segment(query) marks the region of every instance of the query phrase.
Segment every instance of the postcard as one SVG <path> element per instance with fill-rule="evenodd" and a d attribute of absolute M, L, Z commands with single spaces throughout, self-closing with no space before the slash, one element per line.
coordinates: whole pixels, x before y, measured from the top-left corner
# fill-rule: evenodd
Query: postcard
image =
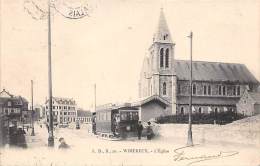
<path fill-rule="evenodd" d="M 260 2 L 255 0 L 104 0 L 0 0 L 0 166 L 235 166 L 260 166 L 260 11 Z"/>

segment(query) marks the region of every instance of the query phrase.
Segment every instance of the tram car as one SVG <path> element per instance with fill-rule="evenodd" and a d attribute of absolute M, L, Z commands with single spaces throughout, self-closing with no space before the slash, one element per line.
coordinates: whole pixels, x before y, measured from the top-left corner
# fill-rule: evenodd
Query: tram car
<path fill-rule="evenodd" d="M 96 120 L 92 121 L 92 122 L 95 127 L 95 131 L 93 132 L 103 138 L 114 139 L 124 139 L 128 137 L 135 136 L 136 136 L 137 131 L 137 127 L 139 118 L 138 113 L 138 108 L 134 107 L 126 106 L 109 106 L 109 107 L 98 109 L 96 111 L 95 118 L 92 118 Z"/>

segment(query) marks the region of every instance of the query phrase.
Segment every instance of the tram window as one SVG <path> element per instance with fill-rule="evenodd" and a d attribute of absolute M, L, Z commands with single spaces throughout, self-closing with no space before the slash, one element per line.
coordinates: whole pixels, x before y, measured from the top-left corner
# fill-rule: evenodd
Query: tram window
<path fill-rule="evenodd" d="M 130 112 L 128 114 L 130 120 L 133 120 L 133 114 L 134 113 Z"/>
<path fill-rule="evenodd" d="M 139 119 L 138 116 L 138 112 L 134 112 L 133 115 L 133 120 L 138 120 Z"/>
<path fill-rule="evenodd" d="M 121 115 L 121 120 L 127 120 L 127 113 L 126 112 L 122 112 Z"/>

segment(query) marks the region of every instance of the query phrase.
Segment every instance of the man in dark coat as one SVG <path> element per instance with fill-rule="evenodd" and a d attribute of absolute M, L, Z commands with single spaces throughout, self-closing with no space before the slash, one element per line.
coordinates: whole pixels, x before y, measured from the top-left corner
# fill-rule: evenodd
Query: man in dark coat
<path fill-rule="evenodd" d="M 66 143 L 64 138 L 62 136 L 59 140 L 60 144 L 58 148 L 61 149 L 68 149 L 69 147 L 70 146 Z"/>
<path fill-rule="evenodd" d="M 154 135 L 151 124 L 151 122 L 146 123 L 148 124 L 147 129 L 147 140 L 151 140 Z"/>
<path fill-rule="evenodd" d="M 140 120 L 138 123 L 137 130 L 138 134 L 138 138 L 140 141 L 141 137 L 143 128 L 143 126 L 141 122 Z"/>

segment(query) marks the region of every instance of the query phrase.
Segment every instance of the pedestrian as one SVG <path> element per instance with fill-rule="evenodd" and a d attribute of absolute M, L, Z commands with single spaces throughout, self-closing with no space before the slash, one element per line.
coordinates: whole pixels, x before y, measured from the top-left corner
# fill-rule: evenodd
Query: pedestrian
<path fill-rule="evenodd" d="M 60 144 L 58 148 L 61 149 L 66 149 L 70 148 L 68 144 L 66 143 L 64 138 L 62 136 L 59 140 Z"/>
<path fill-rule="evenodd" d="M 148 124 L 147 129 L 147 140 L 151 140 L 154 135 L 151 125 L 151 123 L 150 122 L 146 123 Z"/>
<path fill-rule="evenodd" d="M 138 137 L 139 141 L 141 138 L 143 127 L 142 123 L 140 122 L 142 121 L 139 121 L 137 127 Z"/>

